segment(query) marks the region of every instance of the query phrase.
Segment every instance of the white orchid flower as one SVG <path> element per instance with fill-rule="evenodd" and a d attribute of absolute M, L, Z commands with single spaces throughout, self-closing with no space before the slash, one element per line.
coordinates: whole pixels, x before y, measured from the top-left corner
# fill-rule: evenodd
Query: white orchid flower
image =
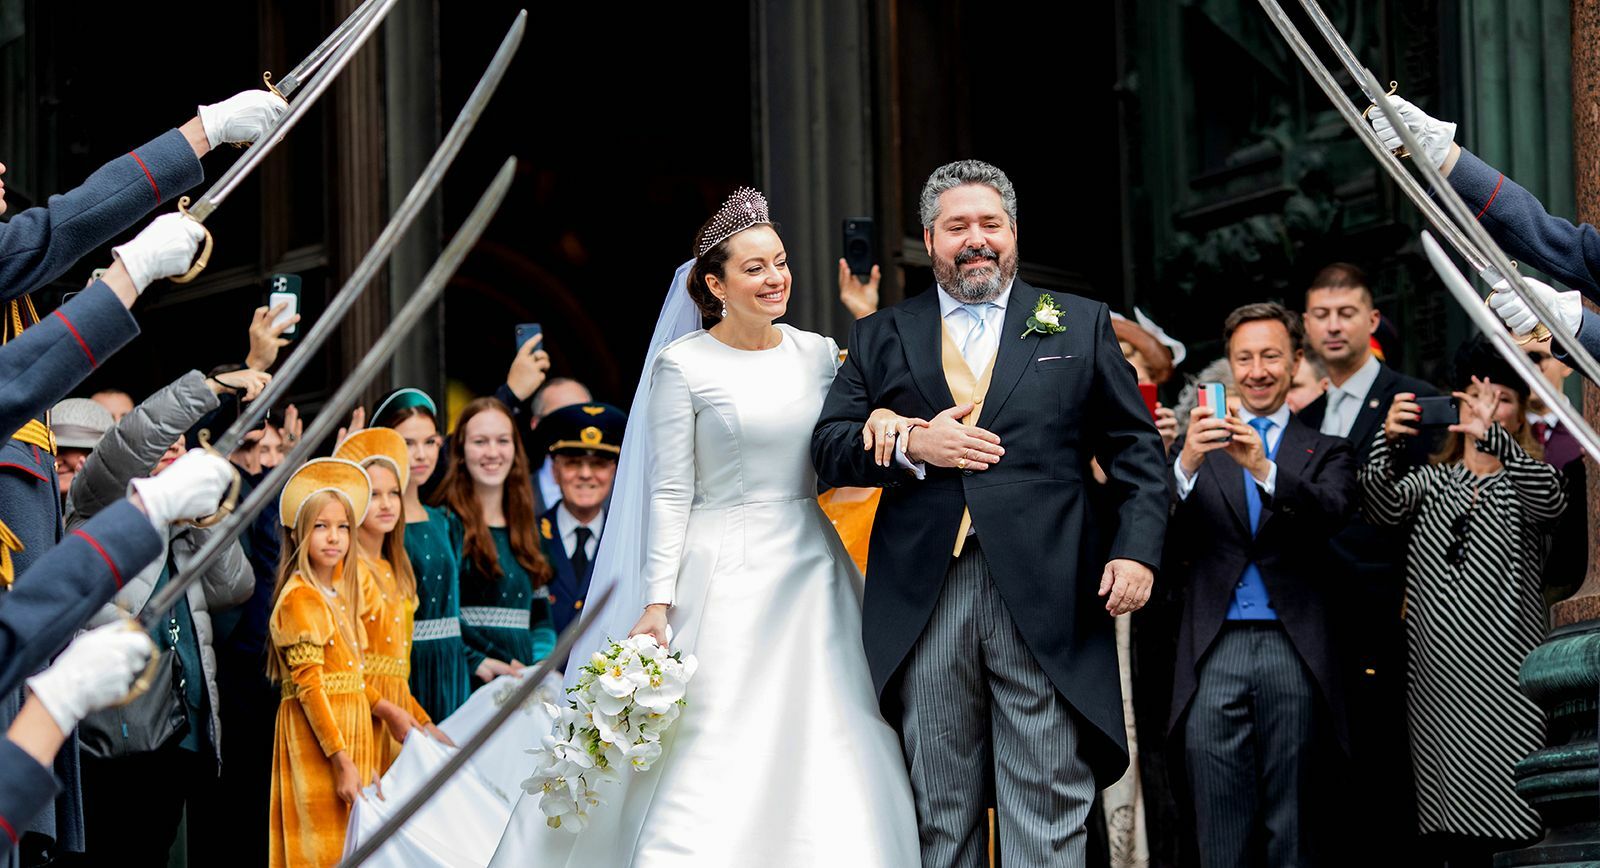
<path fill-rule="evenodd" d="M 640 772 L 648 770 L 653 763 L 660 757 L 662 750 L 659 741 L 640 741 L 628 747 L 626 753 L 627 760 L 633 769 Z"/>

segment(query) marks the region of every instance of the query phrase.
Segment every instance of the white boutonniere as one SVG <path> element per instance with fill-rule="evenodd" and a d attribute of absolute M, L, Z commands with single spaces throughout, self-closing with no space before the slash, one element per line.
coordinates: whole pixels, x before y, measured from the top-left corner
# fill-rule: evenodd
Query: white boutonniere
<path fill-rule="evenodd" d="M 1064 312 L 1056 306 L 1052 297 L 1046 294 L 1041 294 L 1032 313 L 1026 322 L 1027 329 L 1019 337 L 1024 338 L 1033 333 L 1048 334 L 1058 334 L 1065 331 L 1065 327 L 1061 322 Z"/>

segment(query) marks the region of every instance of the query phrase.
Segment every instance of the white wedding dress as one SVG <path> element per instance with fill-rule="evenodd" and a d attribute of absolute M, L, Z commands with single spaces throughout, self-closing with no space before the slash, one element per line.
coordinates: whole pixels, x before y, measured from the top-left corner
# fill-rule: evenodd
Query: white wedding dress
<path fill-rule="evenodd" d="M 862 579 L 819 505 L 809 448 L 812 429 L 837 368 L 837 346 L 823 336 L 780 325 L 782 342 L 766 351 L 737 351 L 701 330 L 684 336 L 662 350 L 654 365 L 647 417 L 650 436 L 648 544 L 644 575 L 651 600 L 672 599 L 673 647 L 700 658 L 682 714 L 653 769 L 603 791 L 607 803 L 592 810 L 590 827 L 578 834 L 548 828 L 535 796 L 522 796 L 493 860 L 493 866 L 596 868 L 711 868 L 755 865 L 902 868 L 919 864 L 918 828 L 899 739 L 880 716 L 860 638 Z"/>

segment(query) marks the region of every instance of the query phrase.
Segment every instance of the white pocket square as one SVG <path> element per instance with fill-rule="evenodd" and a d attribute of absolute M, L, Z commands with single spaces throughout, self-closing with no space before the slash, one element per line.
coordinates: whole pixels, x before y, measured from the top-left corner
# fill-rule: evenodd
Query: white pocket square
<path fill-rule="evenodd" d="M 1040 357 L 1035 360 L 1038 362 L 1075 358 L 1071 355 L 1056 355 L 1054 356 L 1050 356 Z"/>

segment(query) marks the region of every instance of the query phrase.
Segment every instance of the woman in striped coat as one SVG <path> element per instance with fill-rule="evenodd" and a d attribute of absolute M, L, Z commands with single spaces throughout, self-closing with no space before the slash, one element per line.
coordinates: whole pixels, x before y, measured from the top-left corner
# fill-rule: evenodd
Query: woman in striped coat
<path fill-rule="evenodd" d="M 1405 467 L 1401 438 L 1419 435 L 1420 409 L 1413 394 L 1397 393 L 1360 478 L 1364 513 L 1376 524 L 1411 527 L 1407 550 L 1405 620 L 1408 649 L 1408 719 L 1417 790 L 1419 831 L 1448 864 L 1488 864 L 1487 855 L 1539 837 L 1540 817 L 1514 789 L 1513 765 L 1542 745 L 1546 721 L 1539 707 L 1518 688 L 1519 665 L 1547 633 L 1547 617 L 1540 587 L 1545 535 L 1565 506 L 1565 496 L 1558 471 L 1538 459 L 1540 450 L 1526 423 L 1527 386 L 1497 359 L 1481 359 L 1466 368 L 1495 378 L 1472 376 L 1467 390 L 1454 393 L 1461 409 L 1445 446 L 1427 467 Z"/>

